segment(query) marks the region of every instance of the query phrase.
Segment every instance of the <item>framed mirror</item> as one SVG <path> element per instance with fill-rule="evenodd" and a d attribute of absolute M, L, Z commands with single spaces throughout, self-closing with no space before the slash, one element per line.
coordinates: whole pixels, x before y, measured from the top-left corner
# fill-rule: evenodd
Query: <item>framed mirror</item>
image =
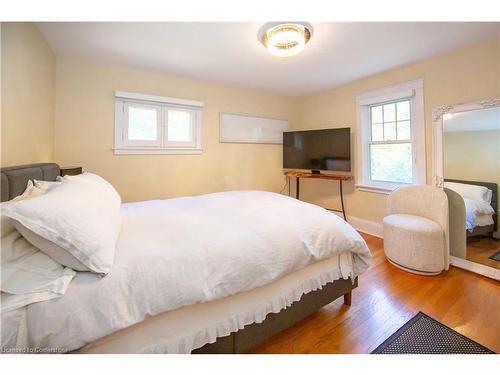
<path fill-rule="evenodd" d="M 444 189 L 448 196 L 450 211 L 450 254 L 451 264 L 495 279 L 500 280 L 500 243 L 498 191 L 500 187 L 500 97 L 471 103 L 444 106 L 433 109 L 433 184 Z"/>

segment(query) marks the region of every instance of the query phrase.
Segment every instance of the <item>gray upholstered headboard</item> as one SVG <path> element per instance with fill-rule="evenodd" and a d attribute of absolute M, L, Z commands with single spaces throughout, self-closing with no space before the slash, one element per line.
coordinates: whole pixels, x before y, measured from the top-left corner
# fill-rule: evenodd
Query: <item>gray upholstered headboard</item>
<path fill-rule="evenodd" d="M 60 169 L 58 165 L 54 163 L 39 163 L 35 164 L 31 164 L 16 166 L 0 168 L 1 180 L 1 201 L 3 202 L 11 199 L 23 193 L 29 180 L 33 179 L 49 181 L 55 181 L 56 177 L 60 175 Z"/>

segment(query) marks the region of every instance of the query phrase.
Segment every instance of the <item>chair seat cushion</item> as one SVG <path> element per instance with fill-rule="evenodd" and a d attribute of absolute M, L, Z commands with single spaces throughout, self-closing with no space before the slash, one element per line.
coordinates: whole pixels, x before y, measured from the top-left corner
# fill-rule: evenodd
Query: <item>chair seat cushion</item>
<path fill-rule="evenodd" d="M 445 235 L 444 231 L 438 223 L 434 221 L 420 216 L 405 214 L 392 214 L 384 218 L 383 226 L 384 238 L 384 249 L 386 256 L 391 262 L 399 267 L 411 272 L 426 274 L 436 274 L 442 271 L 445 266 Z"/>
<path fill-rule="evenodd" d="M 383 220 L 384 225 L 388 225 L 406 230 L 412 232 L 444 232 L 440 225 L 436 222 L 432 220 L 422 217 L 413 215 L 403 214 L 394 214 L 386 216 Z"/>

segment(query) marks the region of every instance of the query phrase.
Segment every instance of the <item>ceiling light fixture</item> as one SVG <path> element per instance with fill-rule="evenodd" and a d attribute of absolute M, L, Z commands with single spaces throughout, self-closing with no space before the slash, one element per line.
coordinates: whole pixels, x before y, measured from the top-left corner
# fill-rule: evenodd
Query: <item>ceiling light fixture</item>
<path fill-rule="evenodd" d="M 310 40 L 312 27 L 307 23 L 282 23 L 269 25 L 265 25 L 261 31 L 260 39 L 262 43 L 269 51 L 273 56 L 287 57 L 296 55 L 302 51 L 305 47 L 306 43 Z"/>

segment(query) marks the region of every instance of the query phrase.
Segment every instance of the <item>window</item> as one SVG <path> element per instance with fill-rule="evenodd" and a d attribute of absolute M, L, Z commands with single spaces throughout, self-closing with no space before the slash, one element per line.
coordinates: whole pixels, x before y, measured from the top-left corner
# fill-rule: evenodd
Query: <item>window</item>
<path fill-rule="evenodd" d="M 369 142 L 370 180 L 398 183 L 404 183 L 409 184 L 413 182 L 412 159 L 411 129 L 410 106 L 410 99 L 405 99 L 400 101 L 370 106 L 370 116 L 371 138 Z"/>
<path fill-rule="evenodd" d="M 124 125 L 123 134 L 124 145 L 129 146 L 140 146 L 159 147 L 161 144 L 161 136 L 160 132 L 161 126 L 161 107 L 157 106 L 128 102 L 124 102 L 122 107 L 123 117 L 125 121 Z"/>
<path fill-rule="evenodd" d="M 386 193 L 391 191 L 399 186 L 407 184 L 425 184 L 425 150 L 423 100 L 423 82 L 419 80 L 362 94 L 357 98 L 358 106 L 358 171 L 358 182 L 357 187 L 362 190 Z"/>
<path fill-rule="evenodd" d="M 202 149 L 201 136 L 201 119 L 203 103 L 194 101 L 124 92 L 117 91 L 115 95 L 115 154 L 192 154 L 201 153 Z"/>

